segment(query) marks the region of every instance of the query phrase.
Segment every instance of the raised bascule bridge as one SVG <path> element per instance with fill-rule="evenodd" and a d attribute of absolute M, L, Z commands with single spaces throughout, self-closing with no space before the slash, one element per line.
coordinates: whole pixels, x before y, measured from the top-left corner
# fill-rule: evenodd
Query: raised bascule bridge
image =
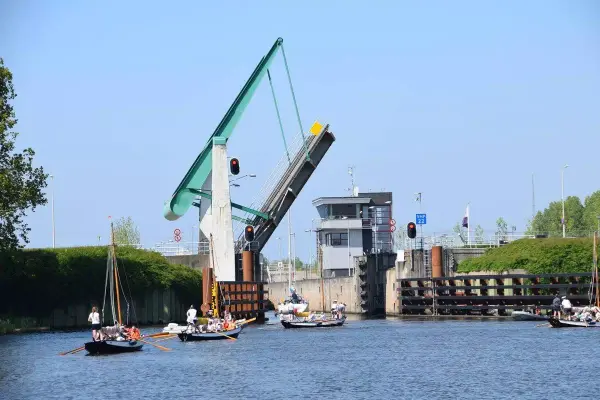
<path fill-rule="evenodd" d="M 210 255 L 203 258 L 203 303 L 201 309 L 205 314 L 211 306 L 222 312 L 228 310 L 237 318 L 255 318 L 259 321 L 264 320 L 267 300 L 265 283 L 261 281 L 259 265 L 259 254 L 288 212 L 295 200 L 335 140 L 327 124 L 316 122 L 305 133 L 300 117 L 282 39 L 278 38 L 269 51 L 261 60 L 196 159 L 164 206 L 164 215 L 167 220 L 174 221 L 181 217 L 193 206 L 199 208 L 201 232 L 208 241 Z M 285 151 L 283 156 L 254 199 L 246 205 L 231 202 L 229 174 L 239 171 L 239 160 L 227 158 L 227 144 L 236 125 L 265 75 L 269 82 Z M 283 59 L 297 118 L 299 133 L 288 143 L 285 136 L 271 74 L 269 69 L 279 51 Z M 236 210 L 237 216 L 231 211 Z"/>

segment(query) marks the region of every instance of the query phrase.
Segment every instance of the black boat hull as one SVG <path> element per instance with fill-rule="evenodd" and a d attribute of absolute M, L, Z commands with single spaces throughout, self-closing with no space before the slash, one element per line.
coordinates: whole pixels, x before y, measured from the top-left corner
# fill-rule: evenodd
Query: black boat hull
<path fill-rule="evenodd" d="M 179 339 L 184 342 L 189 341 L 199 341 L 220 340 L 232 338 L 237 338 L 243 328 L 244 327 L 238 327 L 234 329 L 229 331 L 217 333 L 212 332 L 202 333 L 188 333 L 184 332 L 178 334 Z"/>
<path fill-rule="evenodd" d="M 90 354 L 113 354 L 133 352 L 142 350 L 143 343 L 138 341 L 129 341 L 125 340 L 123 341 L 109 340 L 107 341 L 94 341 L 85 343 L 85 350 Z"/>
<path fill-rule="evenodd" d="M 343 325 L 347 317 L 343 317 L 341 320 L 324 321 L 302 322 L 298 321 L 294 322 L 295 321 L 289 321 L 281 320 L 282 325 L 287 329 L 296 329 L 317 328 L 321 328 L 338 327 Z"/>

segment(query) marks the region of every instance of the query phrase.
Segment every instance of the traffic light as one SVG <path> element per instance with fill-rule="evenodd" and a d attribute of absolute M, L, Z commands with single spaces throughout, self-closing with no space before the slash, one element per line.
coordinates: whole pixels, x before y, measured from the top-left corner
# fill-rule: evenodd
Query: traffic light
<path fill-rule="evenodd" d="M 248 225 L 245 229 L 245 238 L 247 242 L 252 242 L 254 239 L 254 230 L 253 226 Z"/>
<path fill-rule="evenodd" d="M 409 238 L 413 239 L 415 238 L 417 234 L 416 227 L 415 223 L 411 222 L 410 222 L 407 227 L 407 231 L 408 235 Z"/>
<path fill-rule="evenodd" d="M 230 170 L 233 175 L 235 175 L 239 174 L 240 171 L 239 162 L 237 158 L 232 158 L 230 161 Z"/>

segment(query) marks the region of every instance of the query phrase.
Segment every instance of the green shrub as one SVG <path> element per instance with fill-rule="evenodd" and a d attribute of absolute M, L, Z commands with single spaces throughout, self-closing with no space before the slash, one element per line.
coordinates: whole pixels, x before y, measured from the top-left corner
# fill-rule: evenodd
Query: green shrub
<path fill-rule="evenodd" d="M 521 239 L 504 246 L 490 249 L 480 257 L 465 260 L 458 265 L 458 273 L 465 273 L 479 271 L 489 271 L 502 272 L 513 269 L 523 269 L 533 274 L 591 272 L 592 266 L 593 242 L 591 238 L 575 238 L 571 239 L 555 238 L 548 238 L 544 239 Z"/>
<path fill-rule="evenodd" d="M 54 308 L 78 304 L 102 304 L 106 274 L 108 251 L 106 246 L 56 249 L 26 250 L 0 255 L 0 313 L 16 316 L 47 316 Z M 117 247 L 117 259 L 122 287 L 134 297 L 140 296 L 150 290 L 172 288 L 182 302 L 198 301 L 201 296 L 201 273 L 186 266 L 170 264 L 160 253 L 127 247 Z"/>

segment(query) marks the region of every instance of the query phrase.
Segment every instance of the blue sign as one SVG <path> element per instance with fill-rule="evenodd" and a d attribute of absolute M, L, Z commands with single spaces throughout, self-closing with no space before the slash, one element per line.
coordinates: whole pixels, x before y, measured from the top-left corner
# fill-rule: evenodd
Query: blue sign
<path fill-rule="evenodd" d="M 416 214 L 416 224 L 418 225 L 422 225 L 426 224 L 426 214 Z"/>

